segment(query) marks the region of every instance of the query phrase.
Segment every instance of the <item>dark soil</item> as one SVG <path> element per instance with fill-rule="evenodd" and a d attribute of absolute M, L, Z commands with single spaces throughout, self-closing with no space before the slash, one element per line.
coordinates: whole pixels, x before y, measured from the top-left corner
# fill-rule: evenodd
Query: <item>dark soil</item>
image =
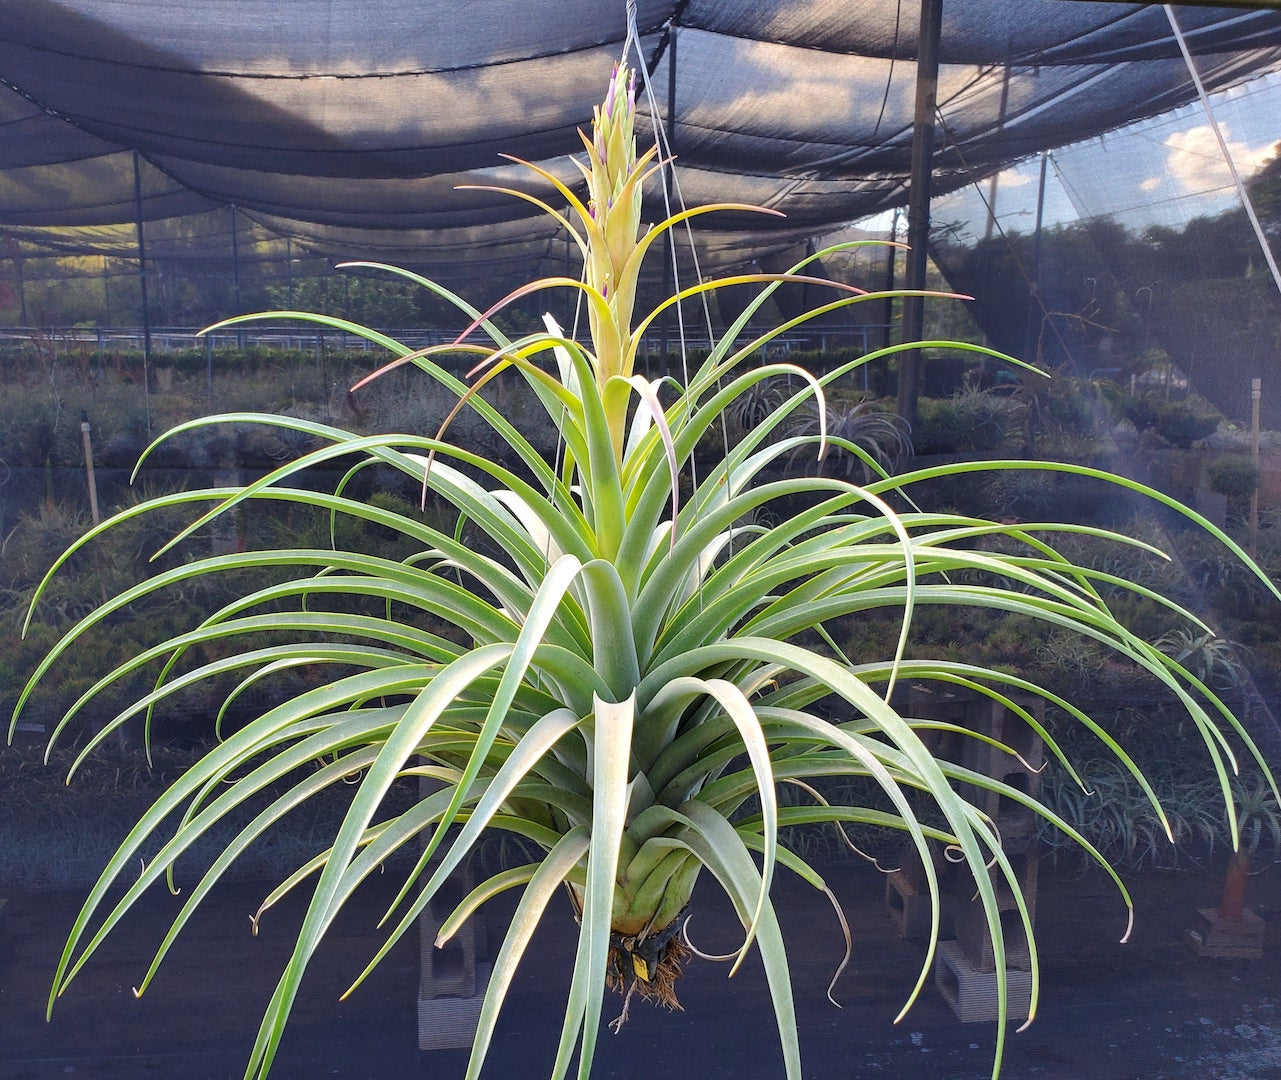
<path fill-rule="evenodd" d="M 1249 904 L 1269 921 L 1263 961 L 1197 959 L 1181 940 L 1199 908 L 1215 905 L 1218 886 L 1209 874 L 1133 875 L 1137 920 L 1131 943 L 1120 945 L 1126 914 L 1113 886 L 1099 875 L 1074 876 L 1045 867 L 1041 873 L 1037 922 L 1043 962 L 1040 1015 L 1025 1033 L 1010 1032 L 1002 1076 L 1009 1080 L 1258 1080 L 1281 1077 L 1281 874 L 1270 870 L 1251 881 Z M 251 938 L 249 916 L 267 887 L 240 883 L 221 889 L 177 943 L 155 983 L 139 1001 L 132 994 L 180 901 L 162 892 L 146 899 L 86 966 L 45 1023 L 48 984 L 82 896 L 65 893 L 11 894 L 0 916 L 0 1080 L 234 1080 L 241 1077 L 260 1014 L 287 956 L 302 904 L 292 902 L 266 917 L 257 938 Z M 841 937 L 827 900 L 790 878 L 780 880 L 775 896 L 791 956 L 805 1076 L 830 1080 L 877 1077 L 931 1080 L 976 1080 L 990 1076 L 995 1032 L 993 1023 L 961 1024 L 929 983 L 903 1023 L 891 1024 L 925 958 L 923 945 L 898 939 L 884 909 L 880 874 L 858 863 L 831 869 L 828 881 L 845 906 L 855 937 L 855 957 L 835 991 L 843 1010 L 826 1001 L 825 988 L 841 954 Z M 415 1030 L 418 963 L 416 934 L 399 944 L 367 984 L 342 1004 L 336 1000 L 382 940 L 375 925 L 398 884 L 388 874 L 359 892 L 330 934 L 308 978 L 271 1076 L 276 1080 L 462 1078 L 466 1050 L 417 1051 Z M 670 1013 L 634 1002 L 630 1020 L 617 1037 L 602 1029 L 594 1078 L 722 1080 L 783 1076 L 776 1031 L 759 961 L 750 962 L 729 982 L 723 966 L 692 959 L 678 987 L 684 1012 Z M 484 1075 L 497 1078 L 547 1077 L 561 1023 L 576 930 L 565 905 L 539 931 L 508 998 Z M 689 935 L 704 952 L 733 949 L 735 924 L 709 882 L 696 897 Z M 490 910 L 491 939 L 497 941 L 511 900 Z M 620 999 L 609 997 L 604 1019 L 613 1019 Z"/>

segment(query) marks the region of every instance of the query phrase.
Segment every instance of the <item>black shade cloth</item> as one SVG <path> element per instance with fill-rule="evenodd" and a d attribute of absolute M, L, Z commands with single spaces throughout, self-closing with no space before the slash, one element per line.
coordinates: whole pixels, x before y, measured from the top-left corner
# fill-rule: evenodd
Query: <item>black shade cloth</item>
<path fill-rule="evenodd" d="M 560 257 L 557 230 L 529 205 L 499 194 L 455 190 L 459 184 L 512 184 L 548 191 L 499 159 L 500 151 L 537 161 L 571 181 L 569 162 L 623 42 L 625 5 L 574 0 L 541 6 L 490 0 L 463 3 L 338 0 L 8 0 L 0 11 L 0 230 L 59 250 L 125 256 L 135 242 L 134 150 L 141 158 L 141 208 L 151 256 L 223 257 L 237 245 L 287 238 L 312 255 L 396 259 L 452 280 L 500 267 L 526 273 Z M 669 67 L 675 55 L 673 133 L 685 199 L 755 203 L 786 212 L 783 220 L 740 214 L 707 217 L 708 251 L 718 265 L 752 264 L 763 254 L 907 202 L 919 5 L 909 0 L 644 0 L 636 6 L 640 53 L 651 70 L 658 122 L 666 124 Z M 1196 94 L 1161 6 L 1072 0 L 950 0 L 945 4 L 938 102 L 952 151 L 938 154 L 935 191 L 957 190 L 1009 163 L 1187 103 Z M 1277 10 L 1180 6 L 1177 17 L 1208 87 L 1226 87 L 1281 67 L 1281 14 Z"/>

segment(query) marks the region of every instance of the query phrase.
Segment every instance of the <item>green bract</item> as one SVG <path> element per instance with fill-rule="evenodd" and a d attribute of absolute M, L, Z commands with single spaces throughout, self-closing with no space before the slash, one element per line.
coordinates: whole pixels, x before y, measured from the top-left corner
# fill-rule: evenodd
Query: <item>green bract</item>
<path fill-rule="evenodd" d="M 857 359 L 821 378 L 755 357 L 788 323 L 738 349 L 733 343 L 781 280 L 803 280 L 808 259 L 788 275 L 736 277 L 731 283 L 760 282 L 760 298 L 729 328 L 685 386 L 648 382 L 633 372 L 638 335 L 663 309 L 629 325 L 641 255 L 655 239 L 704 207 L 638 232 L 642 169 L 632 146 L 630 82 L 617 73 L 589 149 L 590 207 L 562 188 L 579 221 L 568 226 L 584 253 L 586 280 L 537 281 L 514 296 L 555 284 L 580 290 L 592 318 L 592 349 L 557 329 L 511 340 L 465 301 L 407 271 L 384 267 L 451 299 L 473 322 L 456 346 L 478 353 L 473 385 L 452 377 L 433 356 L 337 318 L 278 311 L 366 336 L 477 412 L 511 451 L 505 463 L 424 434 L 363 436 L 291 417 L 235 413 L 194 422 L 274 424 L 313 436 L 322 447 L 239 489 L 180 492 L 122 512 L 79 543 L 154 506 L 209 505 L 172 543 L 250 499 L 306 505 L 394 530 L 418 551 L 402 562 L 328 548 L 251 551 L 201 559 L 162 573 L 106 603 L 69 633 L 37 671 L 18 706 L 75 639 L 138 597 L 210 574 L 264 566 L 288 573 L 111 672 L 68 713 L 60 730 L 106 685 L 159 660 L 166 665 L 157 686 L 89 742 L 190 684 L 232 672 L 247 686 L 282 668 L 311 665 L 336 672 L 331 679 L 267 711 L 212 749 L 141 819 L 102 874 L 73 929 L 54 982 L 58 994 L 133 902 L 209 829 L 252 797 L 291 779 L 235 838 L 192 891 L 140 989 L 211 885 L 256 837 L 329 785 L 359 778 L 357 793 L 331 848 L 282 883 L 265 906 L 314 873 L 320 875 L 293 953 L 265 1015 L 246 1075 L 267 1075 L 306 966 L 351 890 L 399 849 L 421 850 L 399 902 L 387 943 L 397 940 L 489 827 L 518 833 L 543 857 L 482 882 L 445 924 L 445 938 L 490 896 L 513 886 L 524 890 L 489 984 L 467 1076 L 478 1075 L 516 965 L 553 893 L 565 884 L 582 925 L 554 1077 L 590 1071 L 606 986 L 670 1003 L 684 945 L 679 921 L 704 870 L 729 894 L 744 929 L 738 960 L 755 944 L 764 960 L 789 1080 L 802 1076 L 786 952 L 769 894 L 780 864 L 823 890 L 821 875 L 778 844 L 779 827 L 816 821 L 897 826 L 917 849 L 936 894 L 930 843 L 951 845 L 972 869 L 998 957 L 1004 949 L 996 883 L 1019 886 L 992 820 L 958 793 L 964 784 L 996 791 L 1071 829 L 1020 791 L 936 757 L 922 739 L 923 724 L 889 704 L 896 682 L 940 682 L 986 694 L 1036 724 L 1016 700 L 1039 692 L 1096 733 L 1142 782 L 1127 754 L 1079 711 L 1021 678 L 968 664 L 902 659 L 916 605 L 986 608 L 1035 617 L 1103 643 L 1179 696 L 1202 735 L 1228 805 L 1233 764 L 1221 728 L 1251 741 L 1213 692 L 1169 656 L 1120 625 L 1094 585 L 1106 576 L 1069 563 L 1050 544 L 1054 524 L 1007 525 L 915 509 L 909 497 L 917 483 L 974 469 L 1041 467 L 1088 474 L 1175 506 L 1166 496 L 1080 466 L 968 462 L 889 477 L 860 444 L 818 432 L 786 436 L 800 409 L 823 418 L 822 386 L 899 347 Z M 349 478 L 368 463 L 397 469 L 454 507 L 486 545 L 348 496 L 346 479 L 332 491 L 315 490 L 301 479 L 313 467 L 342 462 Z M 561 438 L 558 459 L 549 462 L 475 388 L 512 367 L 526 379 Z M 756 385 L 790 372 L 802 386 L 710 467 L 694 469 L 695 448 Z M 845 657 L 829 644 L 826 621 L 887 608 L 899 613 L 903 631 L 893 656 Z M 779 806 L 777 783 L 837 774 L 869 778 L 884 795 L 872 805 Z M 786 464 L 800 453 L 822 455 L 831 442 L 866 462 L 871 484 Z M 398 816 L 374 823 L 391 785 L 408 773 L 429 777 L 439 788 Z M 117 900 L 104 905 L 113 882 L 132 879 L 147 839 L 176 811 L 182 823 Z M 187 671 L 182 655 L 209 641 L 223 645 L 222 656 Z M 883 298 L 843 290 L 823 311 Z M 763 527 L 759 510 L 782 505 L 781 524 Z M 933 939 L 912 997 L 932 967 Z M 989 549 L 999 533 L 1014 554 Z"/>

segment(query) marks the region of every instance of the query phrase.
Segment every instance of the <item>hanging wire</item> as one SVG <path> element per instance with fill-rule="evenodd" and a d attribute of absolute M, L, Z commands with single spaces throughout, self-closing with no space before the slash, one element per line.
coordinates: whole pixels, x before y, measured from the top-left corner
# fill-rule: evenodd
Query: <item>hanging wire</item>
<path fill-rule="evenodd" d="M 637 27 L 637 0 L 625 0 L 625 36 L 622 48 L 622 57 L 625 59 L 630 51 L 634 48 L 641 62 L 639 66 L 643 69 L 645 59 L 641 53 L 639 42 L 639 35 Z"/>
<path fill-rule="evenodd" d="M 660 118 L 658 99 L 654 89 L 646 59 L 641 52 L 636 24 L 636 0 L 627 0 L 628 29 L 624 47 L 624 57 L 628 48 L 635 48 L 638 61 L 635 68 L 639 71 L 655 144 L 659 149 L 658 156 L 664 181 L 661 186 L 664 219 L 671 218 L 674 204 L 684 208 L 684 199 L 672 164 L 673 148 Z M 680 356 L 682 384 L 689 386 L 689 372 L 687 336 L 682 303 L 673 304 L 677 325 L 677 345 Z M 670 261 L 674 294 L 681 292 L 681 278 L 675 237 L 669 229 L 665 241 Z M 689 243 L 695 280 L 703 281 L 691 227 L 686 221 L 685 226 Z M 675 62 L 672 45 L 678 28 L 673 20 L 668 27 L 669 65 Z M 704 293 L 703 305 L 709 341 L 712 333 L 710 312 Z M 691 459 L 691 483 L 697 488 L 697 468 Z M 672 526 L 674 536 L 677 522 L 673 519 Z M 667 120 L 674 125 L 674 115 Z M 661 359 L 666 365 L 666 356 Z"/>
<path fill-rule="evenodd" d="M 635 22 L 635 0 L 627 0 L 628 30 L 624 45 L 624 56 L 629 47 L 635 48 L 639 62 L 636 66 L 640 73 L 654 140 L 659 149 L 659 158 L 662 164 L 665 183 L 661 186 L 665 219 L 673 215 L 673 204 L 684 210 L 685 204 L 678 177 L 672 165 L 674 151 L 663 124 L 659 123 L 660 110 L 648 67 L 640 50 L 639 39 Z M 688 384 L 689 379 L 686 330 L 682 304 L 675 304 L 675 311 L 683 381 Z M 675 236 L 669 231 L 666 241 L 672 268 L 674 293 L 682 291 Z M 683 224 L 689 247 L 694 279 L 699 282 L 704 281 L 691 226 L 688 221 Z M 710 340 L 712 334 L 712 322 L 706 293 L 701 296 L 706 331 Z M 673 20 L 668 27 L 669 42 L 674 41 L 677 27 Z M 669 47 L 669 64 L 674 61 L 674 51 Z M 669 121 L 674 124 L 674 116 Z"/>
<path fill-rule="evenodd" d="M 876 122 L 873 129 L 872 139 L 878 134 L 887 110 L 889 97 L 891 93 L 896 61 L 900 43 L 900 38 L 902 11 L 902 0 L 897 0 L 895 18 L 893 43 L 890 54 L 886 82 Z"/>
<path fill-rule="evenodd" d="M 1279 292 L 1281 292 L 1281 272 L 1274 258 L 1265 233 L 1257 217 L 1252 202 L 1240 176 L 1185 39 L 1171 5 L 1165 3 L 1164 9 L 1201 103 L 1220 148 L 1224 160 L 1227 164 L 1238 193 Z"/>
<path fill-rule="evenodd" d="M 686 205 L 673 164 L 674 150 L 664 125 L 659 122 L 660 112 L 648 65 L 641 50 L 636 22 L 636 0 L 626 0 L 627 28 L 623 52 L 624 59 L 630 49 L 635 49 L 645 99 L 664 180 L 661 186 L 664 220 L 673 216 L 673 204 L 685 209 Z M 674 304 L 677 326 L 677 346 L 679 350 L 682 385 L 688 388 L 690 381 L 687 334 L 682 303 Z M 678 295 L 682 289 L 675 234 L 670 229 L 665 239 L 672 272 L 673 295 Z M 704 280 L 691 223 L 687 220 L 682 223 L 690 255 L 694 280 L 702 284 Z M 674 16 L 668 23 L 668 46 L 669 80 L 674 84 L 676 73 L 674 67 L 677 24 Z M 701 292 L 699 296 L 709 344 L 713 339 L 713 327 L 707 292 Z M 725 414 L 723 409 L 718 417 L 723 449 L 729 455 L 729 435 Z M 691 455 L 689 463 L 691 490 L 698 491 L 698 466 Z M 673 94 L 667 121 L 675 128 L 675 103 Z M 697 590 L 700 606 L 702 602 L 702 578 L 700 574 Z M 674 516 L 672 523 L 672 541 L 676 538 L 677 521 Z M 733 548 L 735 531 L 731 524 L 729 544 Z M 664 366 L 668 360 L 665 355 L 662 359 Z"/>

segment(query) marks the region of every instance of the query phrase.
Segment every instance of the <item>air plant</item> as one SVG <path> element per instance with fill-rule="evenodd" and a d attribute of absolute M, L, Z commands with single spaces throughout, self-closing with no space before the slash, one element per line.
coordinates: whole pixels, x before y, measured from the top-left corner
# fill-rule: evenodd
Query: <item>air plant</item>
<path fill-rule="evenodd" d="M 897 468 L 900 462 L 911 457 L 913 450 L 909 425 L 898 414 L 887 411 L 878 402 L 864 401 L 835 406 L 812 403 L 797 428 L 798 433 L 818 436 L 825 432 L 828 439 L 838 447 L 816 462 L 815 469 L 828 474 L 839 473 L 847 477 L 859 474 L 864 483 Z M 788 464 L 795 465 L 814 454 L 805 447 L 793 451 Z"/>
<path fill-rule="evenodd" d="M 790 972 L 770 889 L 780 866 L 825 891 L 821 874 L 778 842 L 780 828 L 823 822 L 897 828 L 917 850 L 936 895 L 931 843 L 946 844 L 971 867 L 998 958 L 1005 944 L 997 889 L 1012 889 L 1030 941 L 1031 921 L 995 823 L 958 792 L 986 788 L 1031 808 L 1093 851 L 1058 815 L 1017 790 L 931 753 L 920 722 L 891 705 L 896 684 L 930 681 L 969 688 L 1036 722 L 1014 699 L 1040 692 L 1100 738 L 1156 802 L 1133 762 L 1102 727 L 1058 697 L 1015 675 L 958 661 L 904 659 L 915 608 L 928 603 L 1029 615 L 1099 642 L 1175 692 L 1205 739 L 1210 766 L 1229 805 L 1232 762 L 1221 728 L 1249 737 L 1208 686 L 1116 621 L 1096 586 L 1118 582 L 1060 556 L 1047 538 L 1069 526 L 1000 523 L 913 508 L 914 485 L 978 468 L 1028 468 L 1029 462 L 958 463 L 890 477 L 869 455 L 870 482 L 777 469 L 797 450 L 861 452 L 853 439 L 826 429 L 823 387 L 903 345 L 853 360 L 821 378 L 760 356 L 771 340 L 812 316 L 883 297 L 838 285 L 839 298 L 737 346 L 735 341 L 780 282 L 806 281 L 810 257 L 785 275 L 748 274 L 690 286 L 632 323 L 641 259 L 676 226 L 724 205 L 687 209 L 642 229 L 641 185 L 661 164 L 635 147 L 632 75 L 619 66 L 585 143 L 588 201 L 533 164 L 571 212 L 517 191 L 563 225 L 584 258 L 584 277 L 535 280 L 503 303 L 552 286 L 576 290 L 589 313 L 589 343 L 547 321 L 547 330 L 510 340 L 463 298 L 406 270 L 383 267 L 453 302 L 471 323 L 451 346 L 418 350 L 333 316 L 275 312 L 360 334 L 393 354 L 384 371 L 412 364 L 481 417 L 510 448 L 510 464 L 451 443 L 447 433 L 358 435 L 304 418 L 238 413 L 183 424 L 256 423 L 313 436 L 321 445 L 244 487 L 167 494 L 149 505 L 202 510 L 163 550 L 246 502 L 270 500 L 352 517 L 404 536 L 416 553 L 400 560 L 332 547 L 285 547 L 194 559 L 123 591 L 70 630 L 35 672 L 17 707 L 86 631 L 142 597 L 209 575 L 261 567 L 287 572 L 108 672 L 64 715 L 53 740 L 112 682 L 159 664 L 155 687 L 89 739 L 82 758 L 115 728 L 201 680 L 240 673 L 238 693 L 286 669 L 307 666 L 333 674 L 224 737 L 139 820 L 90 892 L 60 959 L 50 1005 L 130 908 L 201 836 L 260 792 L 270 796 L 193 887 L 138 989 L 145 991 L 175 937 L 227 867 L 276 822 L 328 786 L 357 779 L 354 798 L 331 846 L 287 877 L 262 908 L 315 877 L 309 907 L 250 1054 L 247 1077 L 267 1076 L 307 965 L 352 890 L 400 849 L 422 849 L 390 913 L 389 937 L 358 982 L 408 929 L 488 828 L 520 835 L 541 856 L 488 877 L 460 902 L 441 930 L 442 942 L 494 894 L 521 888 L 514 919 L 495 957 L 466 1076 L 479 1075 L 512 976 L 549 902 L 564 889 L 580 925 L 564 1026 L 550 1074 L 589 1076 L 607 988 L 623 992 L 622 1017 L 638 997 L 673 1004 L 688 946 L 683 926 L 696 882 L 709 875 L 729 896 L 743 929 L 731 966 L 760 949 L 789 1080 L 802 1077 Z M 760 294 L 682 385 L 651 383 L 634 373 L 640 335 L 672 305 L 722 284 L 757 284 Z M 485 544 L 348 494 L 351 479 L 370 464 L 398 470 L 457 513 Z M 801 387 L 699 476 L 694 449 L 752 389 L 790 373 Z M 511 369 L 525 378 L 559 432 L 560 453 L 549 461 L 478 390 Z M 890 656 L 844 656 L 824 627 L 830 620 L 882 609 L 897 611 L 902 626 Z M 823 801 L 809 781 L 833 774 L 866 778 L 879 796 L 843 805 Z M 376 816 L 394 782 L 417 774 L 439 789 L 383 821 Z M 309 469 L 341 462 L 349 469 L 332 491 L 302 482 Z M 447 349 L 477 356 L 469 384 L 435 361 Z M 1164 495 L 1077 465 L 1043 465 L 1135 489 L 1171 505 Z M 931 941 L 905 1011 L 928 978 L 940 929 L 936 902 Z M 817 431 L 785 434 L 809 401 L 819 407 Z M 73 550 L 147 509 L 132 508 L 87 533 Z M 189 650 L 219 643 L 220 658 L 184 667 Z M 776 784 L 816 793 L 801 804 L 780 805 Z M 1134 587 L 1195 625 L 1196 617 L 1138 584 Z M 988 571 L 989 584 L 954 584 L 961 571 Z M 138 855 L 156 832 L 163 842 L 138 873 Z M 1072 768 L 1049 733 L 1037 727 L 1050 752 Z M 998 1001 L 1005 1010 L 1004 968 L 998 964 Z M 987 550 L 999 532 L 1010 550 Z"/>
<path fill-rule="evenodd" d="M 1162 635 L 1155 643 L 1156 647 L 1173 658 L 1186 669 L 1192 672 L 1202 681 L 1220 690 L 1228 690 L 1240 685 L 1242 674 L 1236 646 L 1211 630 L 1193 632 L 1184 627 L 1178 627 Z"/>
<path fill-rule="evenodd" d="M 736 405 L 734 413 L 741 428 L 750 429 L 768 420 L 772 413 L 782 406 L 787 398 L 782 384 L 775 385 L 774 381 L 765 381 L 757 384 L 743 393 Z"/>

